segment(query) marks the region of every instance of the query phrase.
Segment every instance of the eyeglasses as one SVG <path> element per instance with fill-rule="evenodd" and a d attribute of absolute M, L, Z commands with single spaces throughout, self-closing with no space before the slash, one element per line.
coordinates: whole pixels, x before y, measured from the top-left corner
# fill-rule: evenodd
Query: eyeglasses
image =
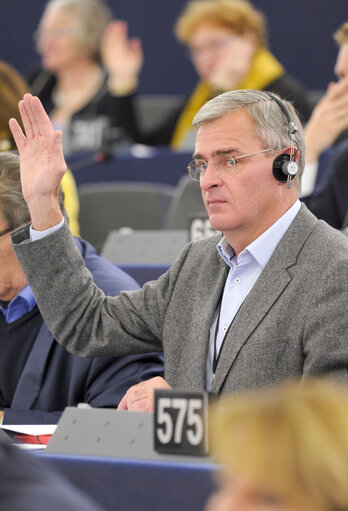
<path fill-rule="evenodd" d="M 12 227 L 10 227 L 2 231 L 0 231 L 0 237 L 1 237 L 6 234 L 14 230 L 14 228 Z"/>
<path fill-rule="evenodd" d="M 218 52 L 222 48 L 230 44 L 233 39 L 232 35 L 221 39 L 214 40 L 200 47 L 189 47 L 188 49 L 189 55 L 191 59 L 198 59 L 206 54 L 210 54 Z"/>
<path fill-rule="evenodd" d="M 42 39 L 47 38 L 61 38 L 68 37 L 74 34 L 76 32 L 72 29 L 64 28 L 60 29 L 50 30 L 43 30 L 39 29 L 34 33 L 33 37 L 35 42 L 37 42 Z"/>
<path fill-rule="evenodd" d="M 221 154 L 217 155 L 215 161 L 210 162 L 200 159 L 192 160 L 189 164 L 187 168 L 188 172 L 192 179 L 196 181 L 200 181 L 205 174 L 207 170 L 210 163 L 214 165 L 217 170 L 221 170 L 227 173 L 233 172 L 239 160 L 247 157 L 275 150 L 278 147 L 273 147 L 244 155 L 238 156 L 232 156 L 228 154 Z"/>

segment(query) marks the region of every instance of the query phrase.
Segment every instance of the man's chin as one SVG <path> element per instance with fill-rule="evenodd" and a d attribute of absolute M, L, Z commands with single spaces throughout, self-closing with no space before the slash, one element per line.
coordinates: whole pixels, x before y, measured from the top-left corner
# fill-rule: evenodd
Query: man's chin
<path fill-rule="evenodd" d="M 217 231 L 223 231 L 225 222 L 223 222 L 223 220 L 216 215 L 211 215 L 209 218 L 211 228 Z"/>

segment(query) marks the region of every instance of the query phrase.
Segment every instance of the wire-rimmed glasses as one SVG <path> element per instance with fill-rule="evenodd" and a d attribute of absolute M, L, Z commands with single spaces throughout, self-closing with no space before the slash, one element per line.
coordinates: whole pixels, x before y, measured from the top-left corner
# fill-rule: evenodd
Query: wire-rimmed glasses
<path fill-rule="evenodd" d="M 0 237 L 1 237 L 6 234 L 14 230 L 14 228 L 12 227 L 10 227 L 2 231 L 0 231 Z"/>
<path fill-rule="evenodd" d="M 221 170 L 230 173 L 234 170 L 239 160 L 244 158 L 258 154 L 263 153 L 277 149 L 276 147 L 270 148 L 239 156 L 234 156 L 227 154 L 222 153 L 215 156 L 215 160 L 210 162 L 203 159 L 195 159 L 190 162 L 187 168 L 188 172 L 192 179 L 196 181 L 200 181 L 204 175 L 207 170 L 209 164 L 213 164 L 217 170 Z"/>

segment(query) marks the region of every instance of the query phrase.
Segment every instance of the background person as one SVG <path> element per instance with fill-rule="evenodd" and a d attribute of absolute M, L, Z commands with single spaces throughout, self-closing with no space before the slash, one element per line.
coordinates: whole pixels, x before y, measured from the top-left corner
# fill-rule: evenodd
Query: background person
<path fill-rule="evenodd" d="M 137 75 L 142 64 L 142 54 L 139 39 L 127 39 L 127 25 L 122 22 L 112 22 L 111 11 L 103 0 L 50 0 L 46 6 L 36 33 L 37 47 L 42 59 L 42 70 L 33 74 L 30 79 L 31 91 L 40 98 L 55 127 L 64 130 L 63 146 L 66 155 L 87 152 L 110 151 L 119 140 L 132 139 L 136 132 L 136 123 L 133 108 L 132 92 L 136 85 L 130 76 L 133 72 Z M 118 40 L 117 46 L 111 56 L 106 47 L 103 53 L 105 60 L 101 61 L 100 49 L 103 36 L 113 41 Z"/>
<path fill-rule="evenodd" d="M 9 511 L 62 511 L 103 511 L 97 503 L 74 486 L 50 466 L 32 454 L 24 452 L 16 446 L 12 445 L 0 439 L 0 497 L 2 505 Z"/>
<path fill-rule="evenodd" d="M 304 180 L 303 195 L 309 195 L 313 189 L 317 175 L 318 163 L 320 155 L 332 145 L 336 145 L 348 136 L 348 29 L 348 22 L 342 24 L 335 33 L 334 37 L 339 47 L 338 53 L 334 70 L 338 80 L 329 84 L 326 94 L 321 99 L 316 106 L 306 127 L 305 133 L 306 139 L 306 167 L 304 175 Z"/>
<path fill-rule="evenodd" d="M 16 118 L 21 124 L 18 108 L 18 103 L 25 93 L 29 91 L 29 86 L 19 73 L 7 63 L 0 61 L 0 151 L 17 150 L 13 137 L 8 124 L 10 118 Z M 69 227 L 74 235 L 79 236 L 80 232 L 78 223 L 79 201 L 76 184 L 73 176 L 70 170 L 67 170 L 61 184 L 64 195 L 64 206 L 68 214 L 69 222 Z"/>
<path fill-rule="evenodd" d="M 334 36 L 339 46 L 339 50 L 335 66 L 335 72 L 339 81 L 330 84 L 326 93 L 316 106 L 306 128 L 306 163 L 302 193 L 304 202 L 317 217 L 323 219 L 335 228 L 340 229 L 345 226 L 348 209 L 348 174 L 347 170 L 348 162 L 348 33 L 348 23 L 344 23 L 336 32 Z M 325 175 L 322 184 L 313 191 L 317 176 L 320 155 L 331 147 L 331 156 L 324 169 Z"/>
<path fill-rule="evenodd" d="M 242 90 L 224 93 L 205 104 L 195 116 L 194 124 L 197 129 L 195 152 L 189 167 L 192 175 L 199 179 L 204 202 L 212 228 L 223 233 L 187 245 L 172 267 L 156 281 L 148 282 L 141 290 L 121 293 L 119 297 L 107 297 L 94 285 L 58 208 L 56 193 L 66 167 L 60 141 L 61 133 L 55 132 L 38 98 L 26 95 L 19 106 L 26 134 L 22 132 L 15 120 L 9 122 L 20 152 L 23 193 L 31 213 L 32 227 L 26 226 L 12 234 L 12 245 L 33 289 L 50 328 L 60 343 L 76 354 L 98 356 L 143 351 L 164 351 L 166 385 L 177 389 L 206 390 L 215 395 L 274 384 L 289 378 L 325 374 L 344 382 L 348 381 L 347 315 L 348 291 L 348 240 L 325 223 L 317 220 L 298 199 L 304 162 L 304 137 L 299 120 L 291 104 L 262 91 Z M 159 383 L 149 381 L 123 402 L 127 409 L 135 405 L 152 410 L 153 389 Z M 286 174 L 290 159 L 296 160 L 298 169 L 292 182 Z M 293 124 L 299 127 L 295 134 Z"/>
<path fill-rule="evenodd" d="M 325 380 L 309 379 L 299 385 L 297 381 L 262 391 L 245 393 L 222 399 L 211 411 L 210 436 L 211 450 L 217 461 L 222 464 L 217 490 L 204 511 L 268 511 L 332 511 L 348 509 L 348 498 L 346 488 L 348 473 L 348 396 L 346 387 L 340 388 Z"/>
<path fill-rule="evenodd" d="M 86 358 L 79 358 L 69 353 L 56 343 L 37 307 L 35 298 L 10 244 L 10 231 L 30 221 L 29 211 L 22 195 L 19 168 L 19 158 L 16 153 L 0 153 L 0 416 L 6 424 L 15 424 L 56 423 L 66 406 L 76 406 L 82 401 L 93 407 L 116 407 L 129 386 L 133 385 L 145 379 L 163 375 L 163 364 L 161 355 L 137 355 L 120 357 Z M 93 247 L 84 240 L 75 238 L 76 245 L 87 266 L 90 270 L 96 283 L 109 295 L 116 295 L 125 289 L 137 289 L 138 285 L 133 279 L 114 265 L 97 255 Z M 60 206 L 64 215 L 64 210 L 61 195 Z"/>
<path fill-rule="evenodd" d="M 194 0 L 188 3 L 178 18 L 175 27 L 175 32 L 179 41 L 187 46 L 191 60 L 199 78 L 198 84 L 188 99 L 159 128 L 145 138 L 145 142 L 155 145 L 168 145 L 177 150 L 193 150 L 196 134 L 192 128 L 192 121 L 196 113 L 204 103 L 221 92 L 238 89 L 256 89 L 272 91 L 293 102 L 303 123 L 308 120 L 312 107 L 303 86 L 286 72 L 283 66 L 267 48 L 267 33 L 265 16 L 246 0 Z"/>

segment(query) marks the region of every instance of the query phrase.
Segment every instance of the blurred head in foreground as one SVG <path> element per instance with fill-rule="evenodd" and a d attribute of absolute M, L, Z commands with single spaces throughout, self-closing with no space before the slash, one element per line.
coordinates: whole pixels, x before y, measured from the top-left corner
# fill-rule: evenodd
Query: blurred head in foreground
<path fill-rule="evenodd" d="M 339 511 L 348 510 L 348 391 L 338 387 L 328 381 L 313 379 L 299 385 L 295 382 L 271 389 L 239 395 L 223 399 L 213 406 L 210 430 L 212 452 L 223 467 L 221 471 L 218 491 L 209 501 L 206 511 Z"/>

